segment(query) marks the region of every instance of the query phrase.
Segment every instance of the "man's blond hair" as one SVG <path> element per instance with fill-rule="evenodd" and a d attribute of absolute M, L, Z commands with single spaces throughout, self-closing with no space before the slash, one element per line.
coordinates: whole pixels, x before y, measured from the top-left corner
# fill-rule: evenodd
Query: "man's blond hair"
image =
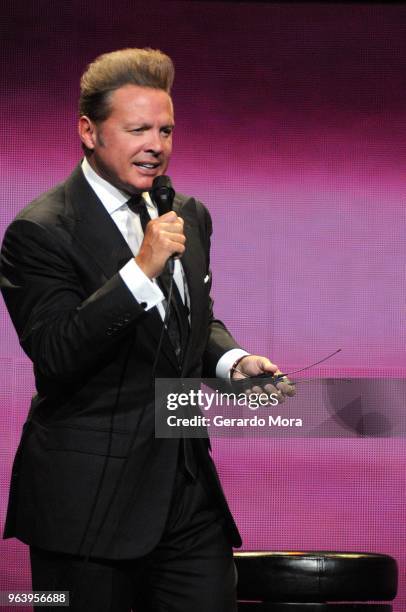
<path fill-rule="evenodd" d="M 101 55 L 88 65 L 87 69 L 82 76 L 80 86 L 81 90 L 79 102 L 79 116 L 85 115 L 95 122 L 101 122 L 108 118 L 111 111 L 110 100 L 112 92 L 125 85 L 130 84 L 164 90 L 169 94 L 174 80 L 174 66 L 172 60 L 165 54 L 158 50 L 147 48 L 140 49 L 136 48 L 128 48 Z"/>

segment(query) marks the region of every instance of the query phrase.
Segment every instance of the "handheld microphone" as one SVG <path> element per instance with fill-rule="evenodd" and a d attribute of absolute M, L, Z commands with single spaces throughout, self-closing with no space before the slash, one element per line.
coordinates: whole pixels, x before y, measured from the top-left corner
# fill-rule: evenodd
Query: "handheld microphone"
<path fill-rule="evenodd" d="M 154 178 L 150 194 L 153 201 L 157 205 L 159 217 L 160 216 L 172 210 L 175 193 L 174 189 L 173 189 L 170 177 L 166 175 L 161 175 Z M 174 260 L 179 257 L 175 254 L 168 259 L 168 268 L 171 275 L 173 275 L 174 269 Z"/>
<path fill-rule="evenodd" d="M 161 175 L 154 178 L 150 194 L 153 201 L 158 207 L 159 216 L 160 216 L 172 210 L 173 203 L 175 192 L 172 186 L 171 180 L 169 176 Z"/>

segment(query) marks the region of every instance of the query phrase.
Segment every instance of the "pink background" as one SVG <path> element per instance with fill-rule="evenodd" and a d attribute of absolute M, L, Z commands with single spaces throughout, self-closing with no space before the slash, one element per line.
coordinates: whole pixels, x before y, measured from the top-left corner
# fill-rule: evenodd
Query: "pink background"
<path fill-rule="evenodd" d="M 285 371 L 308 364 L 341 347 L 343 351 L 314 374 L 341 377 L 406 377 L 405 249 L 406 7 L 399 4 L 292 4 L 186 1 L 99 1 L 96 8 L 78 1 L 27 0 L 2 4 L 0 65 L 5 80 L 1 102 L 1 234 L 20 208 L 69 174 L 81 155 L 75 124 L 79 77 L 86 64 L 100 53 L 127 46 L 153 46 L 168 52 L 175 61 L 177 76 L 173 93 L 177 123 L 171 175 L 177 190 L 198 196 L 211 210 L 215 227 L 212 260 L 217 311 L 247 350 L 271 356 Z M 219 469 L 247 549 L 293 550 L 316 549 L 373 551 L 391 554 L 400 562 L 400 589 L 394 608 L 398 612 L 406 609 L 405 438 L 351 438 L 214 440 L 214 448 Z M 1 515 L 4 519 L 11 464 L 33 388 L 30 364 L 20 349 L 6 311 L 1 304 L 0 387 L 1 417 Z M 1 542 L 0 590 L 30 588 L 26 548 L 16 541 Z"/>

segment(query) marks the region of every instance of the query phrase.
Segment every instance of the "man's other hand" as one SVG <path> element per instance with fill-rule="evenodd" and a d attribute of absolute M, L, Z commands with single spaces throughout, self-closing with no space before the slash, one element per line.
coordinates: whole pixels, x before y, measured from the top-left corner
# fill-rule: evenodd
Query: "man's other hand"
<path fill-rule="evenodd" d="M 268 372 L 269 376 L 281 375 L 282 373 L 279 368 L 266 357 L 255 355 L 247 355 L 242 358 L 232 370 L 231 375 L 231 380 L 240 380 L 249 377 L 254 377 Z M 290 397 L 295 395 L 295 387 L 290 382 L 288 378 L 285 377 L 274 386 L 268 383 L 260 386 L 256 385 L 246 390 L 247 395 L 253 393 L 257 394 L 265 392 L 269 395 L 273 394 L 277 395 L 279 403 L 283 403 L 286 397 Z"/>

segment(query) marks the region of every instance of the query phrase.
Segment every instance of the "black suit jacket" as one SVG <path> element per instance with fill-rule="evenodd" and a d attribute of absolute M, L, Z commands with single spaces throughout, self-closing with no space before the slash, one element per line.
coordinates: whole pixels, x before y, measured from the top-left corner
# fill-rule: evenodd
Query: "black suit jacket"
<path fill-rule="evenodd" d="M 147 553 L 155 546 L 163 532 L 171 497 L 177 464 L 179 439 L 155 439 L 151 371 L 156 352 L 162 321 L 156 308 L 146 312 L 129 291 L 117 271 L 133 256 L 117 227 L 77 167 L 67 181 L 41 196 L 21 212 L 7 230 L 2 247 L 1 282 L 3 295 L 23 348 L 33 362 L 37 389 L 14 462 L 5 537 L 15 536 L 27 543 L 47 549 L 77 554 L 91 550 L 94 556 L 115 559 L 134 558 Z M 223 324 L 213 317 L 210 284 L 203 281 L 208 274 L 211 221 L 207 210 L 193 198 L 176 195 L 173 207 L 184 220 L 187 248 L 182 260 L 191 300 L 191 330 L 182 370 L 184 377 L 215 376 L 215 364 L 224 352 L 238 346 Z M 198 460 L 207 477 L 233 544 L 240 545 L 240 538 L 224 497 L 205 440 L 195 440 L 194 447 Z M 165 335 L 156 374 L 160 378 L 179 378 L 180 372 L 169 338 Z M 92 505 L 99 487 L 99 498 L 95 512 Z M 130 452 L 129 447 L 135 428 L 138 432 Z M 101 522 L 104 526 L 96 538 Z"/>

